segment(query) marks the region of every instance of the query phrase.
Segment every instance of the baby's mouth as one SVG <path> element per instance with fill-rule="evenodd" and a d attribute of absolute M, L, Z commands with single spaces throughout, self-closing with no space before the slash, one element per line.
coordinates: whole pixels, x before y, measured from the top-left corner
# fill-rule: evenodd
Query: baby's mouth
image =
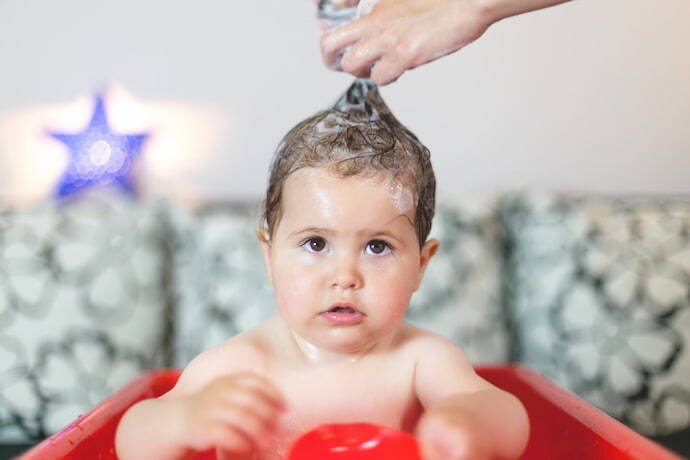
<path fill-rule="evenodd" d="M 342 325 L 350 325 L 357 324 L 363 321 L 366 315 L 354 307 L 353 305 L 344 303 L 335 303 L 331 308 L 320 313 L 320 316 L 331 323 Z"/>
<path fill-rule="evenodd" d="M 332 305 L 330 309 L 324 311 L 321 313 L 332 313 L 353 314 L 365 314 L 358 310 L 352 305 L 348 303 L 341 303 L 339 302 Z"/>

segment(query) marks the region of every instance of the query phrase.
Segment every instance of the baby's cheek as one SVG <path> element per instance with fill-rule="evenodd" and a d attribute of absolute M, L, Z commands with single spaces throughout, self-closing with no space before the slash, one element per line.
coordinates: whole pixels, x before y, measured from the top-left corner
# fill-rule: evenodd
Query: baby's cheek
<path fill-rule="evenodd" d="M 412 290 L 407 282 L 401 282 L 399 280 L 382 281 L 374 292 L 372 302 L 375 305 L 379 305 L 383 312 L 392 319 L 401 319 L 404 315 L 407 309 L 411 295 Z"/>
<path fill-rule="evenodd" d="M 292 305 L 297 304 L 304 304 L 307 299 L 314 294 L 315 290 L 314 283 L 311 277 L 303 271 L 299 264 L 292 264 L 288 267 L 292 269 L 285 272 L 274 281 L 274 290 L 280 307 L 288 308 Z"/>
<path fill-rule="evenodd" d="M 402 274 L 397 274 L 379 282 L 379 286 L 376 290 L 377 303 L 383 306 L 393 314 L 404 316 L 411 297 L 414 290 L 416 280 Z"/>
<path fill-rule="evenodd" d="M 310 253 L 305 251 L 299 251 L 290 262 L 289 266 L 306 267 L 312 267 L 317 264 L 320 260 L 320 256 L 315 254 Z"/>

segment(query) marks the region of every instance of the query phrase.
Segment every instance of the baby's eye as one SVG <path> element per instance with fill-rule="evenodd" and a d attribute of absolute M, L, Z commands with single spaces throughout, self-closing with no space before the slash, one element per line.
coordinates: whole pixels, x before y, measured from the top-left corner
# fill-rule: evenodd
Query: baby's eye
<path fill-rule="evenodd" d="M 371 254 L 378 255 L 384 255 L 390 253 L 391 249 L 389 245 L 385 241 L 379 240 L 373 240 L 367 243 L 366 251 Z"/>
<path fill-rule="evenodd" d="M 301 245 L 310 252 L 315 253 L 319 253 L 323 251 L 326 246 L 326 241 L 322 238 L 318 237 L 309 238 Z"/>

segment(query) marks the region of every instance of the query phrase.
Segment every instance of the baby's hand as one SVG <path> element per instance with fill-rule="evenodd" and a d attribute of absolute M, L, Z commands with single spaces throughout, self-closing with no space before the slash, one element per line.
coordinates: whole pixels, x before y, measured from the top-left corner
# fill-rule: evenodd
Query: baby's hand
<path fill-rule="evenodd" d="M 418 425 L 416 434 L 419 440 L 422 454 L 425 460 L 490 460 L 490 442 L 488 436 L 474 417 L 446 404 L 433 407 L 423 415 Z"/>
<path fill-rule="evenodd" d="M 201 451 L 214 447 L 218 447 L 236 454 L 247 454 L 255 450 L 265 448 L 270 442 L 270 438 L 279 416 L 285 406 L 281 395 L 272 383 L 261 376 L 251 373 L 244 373 L 222 377 L 212 382 L 191 396 L 178 400 L 181 418 L 180 433 L 183 444 L 190 449 Z"/>

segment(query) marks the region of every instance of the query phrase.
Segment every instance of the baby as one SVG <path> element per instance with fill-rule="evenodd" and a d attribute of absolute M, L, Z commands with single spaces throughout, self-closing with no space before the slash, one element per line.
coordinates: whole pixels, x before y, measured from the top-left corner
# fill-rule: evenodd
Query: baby
<path fill-rule="evenodd" d="M 370 81 L 357 80 L 333 107 L 301 122 L 282 141 L 272 162 L 262 224 L 257 232 L 269 280 L 273 286 L 279 315 L 200 354 L 188 364 L 176 386 L 162 397 L 138 402 L 124 416 L 117 431 L 116 446 L 120 459 L 184 459 L 199 451 L 215 448 L 219 459 L 281 459 L 298 436 L 324 423 L 370 422 L 411 432 L 417 435 L 425 460 L 518 458 L 525 446 L 529 429 L 528 418 L 519 400 L 478 377 L 462 352 L 451 341 L 402 321 L 412 295 L 417 289 L 439 242 L 427 239 L 434 211 L 435 180 L 427 149 L 392 115 Z"/>

